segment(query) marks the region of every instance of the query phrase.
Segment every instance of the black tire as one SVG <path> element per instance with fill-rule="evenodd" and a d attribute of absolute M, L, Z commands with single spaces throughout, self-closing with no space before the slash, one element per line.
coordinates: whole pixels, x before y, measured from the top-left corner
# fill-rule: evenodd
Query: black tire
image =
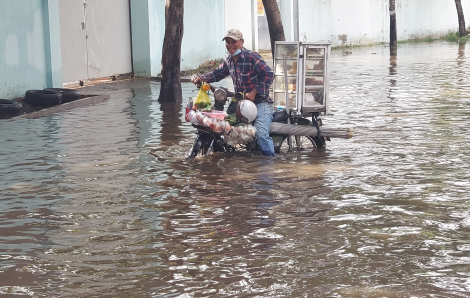
<path fill-rule="evenodd" d="M 313 139 L 318 149 L 319 148 L 324 148 L 326 145 L 326 141 L 325 137 L 320 136 L 316 135 L 318 136 L 313 137 Z M 322 120 L 318 118 L 316 121 L 317 121 L 318 128 L 322 126 Z"/>
<path fill-rule="evenodd" d="M 291 136 L 292 144 L 292 150 L 295 151 L 311 151 L 322 147 L 318 147 L 314 137 L 308 136 Z M 279 150 L 280 153 L 284 153 L 289 151 L 288 141 L 288 137 L 286 137 L 282 142 L 280 147 Z"/>
<path fill-rule="evenodd" d="M 192 149 L 191 147 L 190 155 L 189 153 L 188 158 L 194 159 L 198 154 L 201 146 L 201 141 L 199 137 L 198 137 L 193 144 Z"/>
<path fill-rule="evenodd" d="M 58 92 L 62 94 L 62 103 L 65 103 L 77 100 L 81 98 L 81 97 L 80 93 L 76 90 L 75 89 L 57 88 L 47 88 L 43 90 Z"/>
<path fill-rule="evenodd" d="M 62 94 L 58 92 L 45 90 L 29 90 L 25 92 L 24 102 L 34 106 L 45 107 L 49 107 L 61 104 L 62 102 Z"/>
<path fill-rule="evenodd" d="M 203 156 L 205 156 L 209 155 L 212 151 L 213 140 L 214 140 L 209 134 L 201 133 L 203 134 L 199 134 L 192 147 L 190 153 L 188 157 L 191 158 L 195 158 L 199 153 Z"/>
<path fill-rule="evenodd" d="M 0 118 L 4 118 L 16 116 L 21 114 L 22 112 L 22 104 L 19 102 L 11 100 L 4 99 L 0 99 Z"/>
<path fill-rule="evenodd" d="M 320 136 L 316 136 L 312 138 L 315 143 L 316 147 L 319 148 L 324 148 L 326 145 L 326 141 L 324 137 Z"/>
<path fill-rule="evenodd" d="M 316 148 L 324 148 L 326 145 L 326 140 L 324 137 L 320 136 L 311 136 L 311 138 L 315 144 Z M 299 125 L 312 125 L 312 122 L 309 120 L 304 118 L 300 118 L 299 121 Z M 322 120 L 318 118 L 318 119 L 314 120 L 317 122 L 318 127 L 321 127 L 322 125 Z"/>
<path fill-rule="evenodd" d="M 203 156 L 207 156 L 211 154 L 213 150 L 213 146 L 214 140 L 211 136 L 207 135 L 205 135 L 204 139 L 203 137 L 203 142 L 201 146 L 201 155 Z"/>

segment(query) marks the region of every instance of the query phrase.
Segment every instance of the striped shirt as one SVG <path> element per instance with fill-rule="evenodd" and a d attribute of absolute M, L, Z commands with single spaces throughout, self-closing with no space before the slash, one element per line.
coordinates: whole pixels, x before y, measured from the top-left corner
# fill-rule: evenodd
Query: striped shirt
<path fill-rule="evenodd" d="M 258 53 L 250 51 L 243 47 L 238 59 L 236 63 L 230 54 L 219 67 L 210 73 L 200 76 L 202 80 L 209 83 L 213 82 L 217 82 L 225 78 L 230 75 L 232 79 L 235 91 L 236 92 L 243 92 L 247 93 L 256 88 L 257 94 L 254 103 L 257 104 L 263 102 L 273 103 L 273 102 L 269 95 L 269 88 L 273 81 L 274 75 L 270 68 Z"/>

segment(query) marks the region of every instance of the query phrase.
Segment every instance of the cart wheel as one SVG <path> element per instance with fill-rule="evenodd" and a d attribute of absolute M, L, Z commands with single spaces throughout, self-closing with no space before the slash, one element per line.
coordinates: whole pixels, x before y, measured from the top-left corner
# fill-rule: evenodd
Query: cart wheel
<path fill-rule="evenodd" d="M 301 137 L 303 138 L 307 138 L 313 142 L 314 142 L 315 149 L 316 148 L 324 148 L 326 145 L 326 141 L 325 137 L 320 136 L 316 136 Z M 312 125 L 311 121 L 305 118 L 301 118 L 297 119 L 299 125 Z M 316 121 L 318 126 L 321 127 L 322 125 L 322 121 L 320 118 L 316 118 L 311 120 Z M 292 136 L 292 141 L 293 147 L 295 147 L 295 142 L 294 138 L 298 138 L 299 137 Z M 288 146 L 287 141 L 285 141 L 285 145 L 288 151 Z M 306 140 L 302 140 L 303 143 Z"/>
<path fill-rule="evenodd" d="M 316 137 L 314 138 L 310 136 L 291 136 L 291 140 L 292 148 L 293 151 L 311 151 L 317 148 L 319 148 L 315 140 Z M 280 153 L 284 153 L 289 151 L 288 138 L 286 137 L 282 142 L 279 151 Z"/>
<path fill-rule="evenodd" d="M 313 136 L 313 141 L 314 141 L 317 147 L 318 148 L 322 148 L 326 146 L 326 141 L 325 137 L 319 136 L 315 136 L 314 138 Z M 322 125 L 322 120 L 319 118 L 316 120 L 319 127 L 323 126 Z"/>
<path fill-rule="evenodd" d="M 325 137 L 317 136 L 315 137 L 312 138 L 312 139 L 314 142 L 317 148 L 324 148 L 326 145 L 326 141 Z"/>

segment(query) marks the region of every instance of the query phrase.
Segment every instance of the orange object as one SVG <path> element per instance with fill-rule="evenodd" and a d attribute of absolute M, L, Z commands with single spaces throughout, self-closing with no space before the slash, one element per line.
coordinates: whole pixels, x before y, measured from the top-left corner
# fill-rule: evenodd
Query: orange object
<path fill-rule="evenodd" d="M 206 91 L 208 91 L 210 89 L 210 85 L 208 84 L 204 84 L 203 86 L 203 90 Z"/>

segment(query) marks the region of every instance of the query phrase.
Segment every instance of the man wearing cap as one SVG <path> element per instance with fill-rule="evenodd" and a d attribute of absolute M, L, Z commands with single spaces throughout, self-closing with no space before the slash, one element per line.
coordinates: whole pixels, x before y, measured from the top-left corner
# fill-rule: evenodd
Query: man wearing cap
<path fill-rule="evenodd" d="M 195 85 L 202 81 L 210 83 L 219 81 L 230 75 L 234 85 L 235 92 L 240 92 L 245 93 L 245 98 L 254 102 L 257 108 L 257 115 L 254 121 L 254 125 L 257 131 L 256 134 L 259 147 L 264 155 L 275 156 L 273 141 L 269 135 L 273 114 L 273 102 L 269 95 L 269 88 L 273 80 L 274 76 L 273 72 L 259 54 L 251 51 L 243 47 L 244 41 L 242 33 L 237 29 L 229 29 L 222 40 L 225 41 L 226 48 L 229 54 L 222 64 L 216 69 L 210 73 L 203 75 L 197 75 L 193 76 L 192 81 Z"/>

